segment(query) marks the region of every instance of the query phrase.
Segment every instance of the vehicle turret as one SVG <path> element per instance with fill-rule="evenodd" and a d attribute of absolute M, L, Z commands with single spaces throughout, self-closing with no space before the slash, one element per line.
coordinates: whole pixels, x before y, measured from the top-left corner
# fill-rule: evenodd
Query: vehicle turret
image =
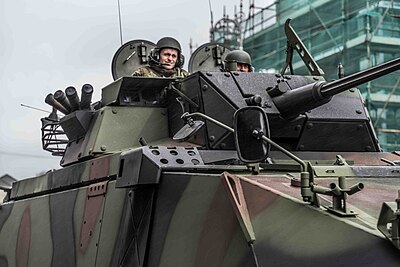
<path fill-rule="evenodd" d="M 68 115 L 61 119 L 60 124 L 70 140 L 61 163 L 67 165 L 88 158 L 121 150 L 146 144 L 156 144 L 160 141 L 168 143 L 176 132 L 184 125 L 180 117 L 185 111 L 194 112 L 201 112 L 231 126 L 234 111 L 245 106 L 257 105 L 264 109 L 269 118 L 271 138 L 290 150 L 295 151 L 381 151 L 361 96 L 355 86 L 394 71 L 400 68 L 400 58 L 391 61 L 328 83 L 320 76 L 307 76 L 258 73 L 225 72 L 215 71 L 199 71 L 182 80 L 160 78 L 122 77 L 102 89 L 102 98 L 96 109 L 88 109 L 93 89 L 90 85 L 83 85 L 82 90 L 82 98 L 79 111 L 70 112 L 72 101 L 75 110 L 77 100 L 67 101 L 64 93 L 60 90 L 55 93 L 57 99 L 50 102 L 55 108 Z M 206 121 L 206 127 L 189 141 L 201 147 L 217 150 L 235 150 L 232 134 Z M 71 95 L 69 86 L 66 90 L 67 95 Z M 49 103 L 50 95 L 45 99 Z"/>

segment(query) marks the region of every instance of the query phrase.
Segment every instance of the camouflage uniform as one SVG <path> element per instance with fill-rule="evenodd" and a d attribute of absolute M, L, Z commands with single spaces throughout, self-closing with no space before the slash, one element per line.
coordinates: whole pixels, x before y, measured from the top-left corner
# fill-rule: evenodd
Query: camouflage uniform
<path fill-rule="evenodd" d="M 175 68 L 172 70 L 168 70 L 155 66 L 145 66 L 136 70 L 132 75 L 132 76 L 153 77 L 159 77 L 178 78 L 182 78 L 188 76 L 188 72 L 186 70 L 179 68 Z"/>

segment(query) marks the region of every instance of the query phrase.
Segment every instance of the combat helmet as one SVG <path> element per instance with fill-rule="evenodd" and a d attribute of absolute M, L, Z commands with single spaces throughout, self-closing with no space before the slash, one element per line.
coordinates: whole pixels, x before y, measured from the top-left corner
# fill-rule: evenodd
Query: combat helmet
<path fill-rule="evenodd" d="M 182 54 L 182 51 L 180 43 L 174 38 L 172 37 L 164 37 L 158 40 L 155 48 L 150 52 L 149 59 L 149 63 L 152 64 L 159 64 L 159 53 L 161 49 L 168 48 L 176 49 L 178 52 L 178 59 L 175 66 L 182 67 L 184 63 L 184 58 Z"/>
<path fill-rule="evenodd" d="M 179 53 L 181 53 L 181 46 L 179 42 L 175 39 L 171 37 L 163 37 L 158 41 L 156 45 L 157 49 L 162 50 L 160 49 L 166 48 L 170 48 L 178 50 Z"/>
<path fill-rule="evenodd" d="M 230 71 L 236 71 L 236 69 L 237 63 L 246 64 L 249 66 L 249 71 L 252 71 L 251 57 L 250 56 L 246 51 L 240 50 L 233 50 L 227 54 L 224 61 L 225 61 L 225 68 Z"/>

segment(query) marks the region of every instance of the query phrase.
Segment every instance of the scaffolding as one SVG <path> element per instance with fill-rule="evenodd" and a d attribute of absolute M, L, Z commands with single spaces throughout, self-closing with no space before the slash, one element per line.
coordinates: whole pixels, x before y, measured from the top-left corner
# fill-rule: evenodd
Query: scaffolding
<path fill-rule="evenodd" d="M 284 32 L 284 24 L 287 18 L 292 18 L 291 24 L 308 49 L 325 73 L 325 79 L 329 81 L 338 78 L 338 64 L 343 64 L 346 76 L 400 56 L 400 0 L 285 0 L 277 1 L 265 7 L 257 7 L 254 0 L 250 0 L 248 17 L 240 22 L 243 48 L 252 55 L 252 64 L 258 72 L 274 72 L 278 73 L 285 63 L 286 55 L 286 36 Z M 358 87 L 363 95 L 379 140 L 382 148 L 386 151 L 400 150 L 400 76 L 398 71 Z M 294 74 L 307 75 L 308 70 L 297 55 L 293 59 Z"/>

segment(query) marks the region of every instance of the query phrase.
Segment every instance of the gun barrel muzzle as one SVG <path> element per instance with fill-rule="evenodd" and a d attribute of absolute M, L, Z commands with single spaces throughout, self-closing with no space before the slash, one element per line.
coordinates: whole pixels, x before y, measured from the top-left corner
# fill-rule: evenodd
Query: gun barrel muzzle
<path fill-rule="evenodd" d="M 64 92 L 61 90 L 57 90 L 54 94 L 54 96 L 55 100 L 59 102 L 68 112 L 69 114 L 71 111 L 71 107 L 69 101 L 66 96 Z"/>
<path fill-rule="evenodd" d="M 65 114 L 68 114 L 69 112 L 67 109 L 56 100 L 55 99 L 53 94 L 51 93 L 47 95 L 45 99 L 45 103 L 46 103 L 55 108 L 61 112 Z"/>
<path fill-rule="evenodd" d="M 65 89 L 65 93 L 69 101 L 71 108 L 71 110 L 72 112 L 80 109 L 80 102 L 79 97 L 76 90 L 73 86 L 70 86 Z"/>
<path fill-rule="evenodd" d="M 90 109 L 91 99 L 92 99 L 93 89 L 92 85 L 88 84 L 84 84 L 82 88 L 81 96 L 81 100 L 80 105 L 81 109 Z"/>

